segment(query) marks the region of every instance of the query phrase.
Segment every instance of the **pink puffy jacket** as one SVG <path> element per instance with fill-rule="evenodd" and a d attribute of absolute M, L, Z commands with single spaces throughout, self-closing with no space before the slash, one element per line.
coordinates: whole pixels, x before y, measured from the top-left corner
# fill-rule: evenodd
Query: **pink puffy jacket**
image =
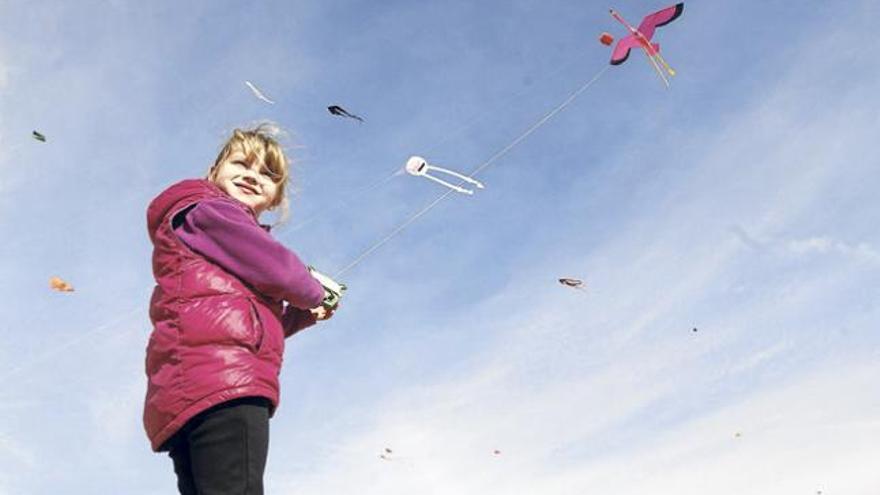
<path fill-rule="evenodd" d="M 273 413 L 279 402 L 279 375 L 284 347 L 284 334 L 281 321 L 282 306 L 280 301 L 271 301 L 253 291 L 238 278 L 188 248 L 172 230 L 172 219 L 175 214 L 201 200 L 223 196 L 223 192 L 207 180 L 185 180 L 167 189 L 150 204 L 147 214 L 149 234 L 154 246 L 152 265 L 157 284 L 151 300 L 150 315 L 154 328 L 147 347 L 146 370 L 148 381 L 144 412 L 144 425 L 154 451 L 159 451 L 167 440 L 194 415 L 217 404 L 245 396 L 265 397 L 271 401 Z M 252 214 L 244 204 L 242 208 Z"/>

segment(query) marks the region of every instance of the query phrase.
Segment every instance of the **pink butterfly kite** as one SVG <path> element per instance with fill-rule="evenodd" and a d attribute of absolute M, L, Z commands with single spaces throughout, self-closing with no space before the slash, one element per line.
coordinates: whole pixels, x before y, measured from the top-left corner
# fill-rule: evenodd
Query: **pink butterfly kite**
<path fill-rule="evenodd" d="M 679 17 L 683 13 L 684 3 L 678 4 L 662 9 L 645 17 L 636 29 L 618 13 L 611 8 L 610 15 L 625 26 L 631 34 L 619 40 L 613 50 L 610 64 L 619 65 L 626 61 L 632 48 L 637 48 L 643 49 L 652 65 L 666 86 L 670 86 L 667 75 L 674 76 L 675 72 L 663 58 L 660 54 L 660 45 L 651 41 L 656 29 L 670 23 Z"/>

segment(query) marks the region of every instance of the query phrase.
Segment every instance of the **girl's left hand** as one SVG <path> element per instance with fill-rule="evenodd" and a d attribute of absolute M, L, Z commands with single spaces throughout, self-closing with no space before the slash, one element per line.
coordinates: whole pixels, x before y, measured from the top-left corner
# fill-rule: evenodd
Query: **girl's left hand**
<path fill-rule="evenodd" d="M 319 306 L 315 308 L 310 309 L 310 312 L 315 316 L 317 321 L 321 321 L 326 320 L 332 317 L 335 311 L 338 307 L 338 305 L 332 308 L 328 308 L 324 306 Z"/>

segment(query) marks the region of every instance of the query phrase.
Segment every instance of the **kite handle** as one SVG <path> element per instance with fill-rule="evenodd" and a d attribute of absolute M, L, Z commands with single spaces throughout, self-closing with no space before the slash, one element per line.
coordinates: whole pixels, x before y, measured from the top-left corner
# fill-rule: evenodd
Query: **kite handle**
<path fill-rule="evenodd" d="M 339 303 L 343 292 L 347 290 L 347 286 L 334 280 L 327 275 L 322 273 L 313 267 L 308 265 L 309 274 L 320 283 L 324 289 L 325 295 L 321 305 L 328 309 L 335 309 Z"/>

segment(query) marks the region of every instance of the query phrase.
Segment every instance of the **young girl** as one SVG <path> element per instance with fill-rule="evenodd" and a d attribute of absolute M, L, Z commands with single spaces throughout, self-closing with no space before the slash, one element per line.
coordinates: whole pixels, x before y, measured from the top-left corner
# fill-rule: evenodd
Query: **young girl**
<path fill-rule="evenodd" d="M 181 494 L 263 494 L 262 480 L 268 449 L 268 422 L 279 403 L 279 377 L 285 338 L 333 314 L 333 308 L 322 307 L 325 291 L 297 256 L 270 236 L 268 228 L 257 223 L 261 213 L 285 204 L 285 187 L 288 176 L 288 161 L 266 124 L 250 130 L 235 130 L 204 180 L 185 180 L 168 188 L 152 201 L 147 212 L 149 234 L 154 246 L 152 264 L 156 282 L 149 313 L 154 326 L 147 349 L 146 368 L 148 382 L 143 421 L 153 450 L 170 452 Z"/>

